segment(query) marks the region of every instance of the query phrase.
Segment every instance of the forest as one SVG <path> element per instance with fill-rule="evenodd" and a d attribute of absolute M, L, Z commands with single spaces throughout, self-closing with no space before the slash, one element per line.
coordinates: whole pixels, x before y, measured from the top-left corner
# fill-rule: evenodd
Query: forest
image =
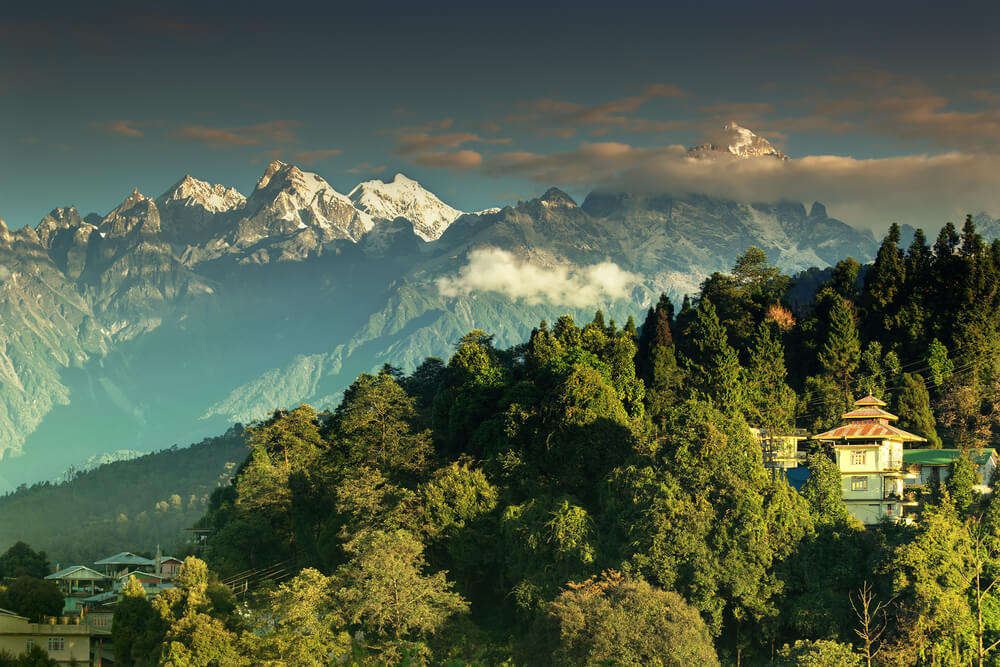
<path fill-rule="evenodd" d="M 63 483 L 44 482 L 21 488 L 0 498 L 0 550 L 21 540 L 47 553 L 62 566 L 86 564 L 124 550 L 153 553 L 159 543 L 165 552 L 183 556 L 184 532 L 204 515 L 210 495 L 219 486 L 227 484 L 247 453 L 243 429 L 238 424 L 222 435 L 185 447 L 174 447 L 126 461 L 105 464 L 95 469 L 77 472 Z"/>
<path fill-rule="evenodd" d="M 600 310 L 585 324 L 566 316 L 539 324 L 522 345 L 498 350 L 488 332 L 474 330 L 459 340 L 449 360 L 430 358 L 408 375 L 392 367 L 358 377 L 333 411 L 319 412 L 307 405 L 277 412 L 242 432 L 250 454 L 230 481 L 213 492 L 199 527 L 212 533 L 202 551 L 186 560 L 177 588 L 147 601 L 140 587 L 128 586 L 114 618 L 113 641 L 120 664 L 217 665 L 343 664 L 996 665 L 1000 659 L 1000 503 L 978 493 L 968 451 L 995 444 L 1000 423 L 1000 241 L 985 244 L 969 218 L 960 230 L 948 223 L 931 245 L 920 230 L 905 249 L 894 225 L 870 266 L 848 258 L 812 279 L 809 298 L 756 247 L 745 251 L 729 274 L 715 273 L 676 308 L 665 296 L 636 322 L 606 321 Z M 774 433 L 835 427 L 856 398 L 868 393 L 885 400 L 903 428 L 926 438 L 929 446 L 963 450 L 947 481 L 927 489 L 917 522 L 864 527 L 849 515 L 841 498 L 841 476 L 826 446 L 807 442 L 809 477 L 799 492 L 766 466 L 752 426 Z"/>

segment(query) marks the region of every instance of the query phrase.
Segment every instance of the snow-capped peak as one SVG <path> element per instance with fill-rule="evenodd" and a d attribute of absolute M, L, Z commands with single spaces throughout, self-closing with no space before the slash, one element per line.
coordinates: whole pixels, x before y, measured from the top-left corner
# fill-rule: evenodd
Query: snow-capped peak
<path fill-rule="evenodd" d="M 697 157 L 713 153 L 725 153 L 740 158 L 770 157 L 787 160 L 788 156 L 777 149 L 765 138 L 758 135 L 733 121 L 731 121 L 724 125 L 720 134 L 712 138 L 710 143 L 700 145 L 689 149 L 689 154 Z"/>
<path fill-rule="evenodd" d="M 194 178 L 188 174 L 168 190 L 158 199 L 158 203 L 177 202 L 184 206 L 199 205 L 207 211 L 217 213 L 242 207 L 245 203 L 245 197 L 234 188 L 228 188 L 222 185 L 215 185 Z"/>
<path fill-rule="evenodd" d="M 415 233 L 426 241 L 436 240 L 463 212 L 448 205 L 431 192 L 422 187 L 418 182 L 398 172 L 389 183 L 378 179 L 360 183 L 348 195 L 353 205 L 377 219 L 393 220 L 399 217 L 405 218 L 411 222 Z"/>

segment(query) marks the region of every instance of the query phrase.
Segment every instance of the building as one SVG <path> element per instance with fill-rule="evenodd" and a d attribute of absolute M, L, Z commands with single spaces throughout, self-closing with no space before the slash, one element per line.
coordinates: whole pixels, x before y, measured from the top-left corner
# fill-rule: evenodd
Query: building
<path fill-rule="evenodd" d="M 167 579 L 174 579 L 178 575 L 184 561 L 171 556 L 164 556 L 157 559 L 157 563 L 155 572 Z"/>
<path fill-rule="evenodd" d="M 128 552 L 122 552 L 95 562 L 95 565 L 101 567 L 109 578 L 117 579 L 121 574 L 134 570 L 142 570 L 148 572 L 152 572 L 156 565 L 154 560 Z"/>
<path fill-rule="evenodd" d="M 116 592 L 121 590 L 130 578 L 135 578 L 145 591 L 148 598 L 154 597 L 165 590 L 175 587 L 173 582 L 166 576 L 140 571 L 124 572 L 118 579 L 115 588 Z"/>
<path fill-rule="evenodd" d="M 855 402 L 855 409 L 843 415 L 844 424 L 826 432 L 814 436 L 815 440 L 831 443 L 842 478 L 842 497 L 851 514 L 867 526 L 887 520 L 895 522 L 904 520 L 904 507 L 917 504 L 905 499 L 904 479 L 917 477 L 904 466 L 903 444 L 910 442 L 924 442 L 925 439 L 897 428 L 890 423 L 899 418 L 883 409 L 887 404 L 870 395 Z"/>
<path fill-rule="evenodd" d="M 903 456 L 905 465 L 916 474 L 916 478 L 907 480 L 907 485 L 921 485 L 930 486 L 947 480 L 951 473 L 951 465 L 960 457 L 962 449 L 915 449 L 904 451 Z M 978 482 L 975 488 L 980 493 L 992 493 L 990 484 L 998 464 L 998 456 L 996 450 L 989 448 L 970 450 L 970 458 L 978 469 Z"/>
<path fill-rule="evenodd" d="M 78 565 L 62 569 L 45 577 L 45 579 L 55 581 L 64 597 L 64 606 L 63 613 L 75 613 L 81 607 L 80 602 L 84 599 L 95 595 L 104 591 L 110 583 L 108 577 L 86 566 Z"/>
<path fill-rule="evenodd" d="M 35 646 L 39 646 L 61 665 L 93 665 L 91 653 L 91 638 L 93 631 L 85 624 L 79 623 L 79 619 L 72 623 L 65 617 L 59 623 L 54 618 L 48 623 L 32 623 L 26 618 L 0 608 L 0 650 L 18 655 Z"/>
<path fill-rule="evenodd" d="M 809 439 L 806 431 L 798 429 L 791 433 L 771 434 L 761 428 L 751 427 L 750 430 L 761 446 L 765 466 L 772 469 L 787 470 L 801 465 L 805 458 L 805 454 L 798 451 L 799 442 Z"/>

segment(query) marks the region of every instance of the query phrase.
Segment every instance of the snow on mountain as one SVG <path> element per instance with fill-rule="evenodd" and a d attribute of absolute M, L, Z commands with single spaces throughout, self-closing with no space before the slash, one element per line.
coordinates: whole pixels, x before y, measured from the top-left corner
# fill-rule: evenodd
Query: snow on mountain
<path fill-rule="evenodd" d="M 743 159 L 762 157 L 769 157 L 786 160 L 790 158 L 774 147 L 767 139 L 756 134 L 750 130 L 731 121 L 723 127 L 721 132 L 718 136 L 712 137 L 712 141 L 689 149 L 689 154 L 696 157 L 701 157 L 715 153 L 723 153 Z"/>
<path fill-rule="evenodd" d="M 375 224 L 368 213 L 357 209 L 349 198 L 331 187 L 326 181 L 314 173 L 301 171 L 298 167 L 275 160 L 269 164 L 245 206 L 246 215 L 239 221 L 234 240 L 241 245 L 253 243 L 269 236 L 295 234 L 299 230 L 312 232 L 320 243 L 343 237 L 357 242 Z"/>
<path fill-rule="evenodd" d="M 110 212 L 101 222 L 98 230 L 103 234 L 112 238 L 122 238 L 134 232 L 146 235 L 158 234 L 160 230 L 160 221 L 159 212 L 153 199 L 141 193 L 136 187 L 121 204 Z"/>
<path fill-rule="evenodd" d="M 157 203 L 161 208 L 175 202 L 186 207 L 199 206 L 210 213 L 218 213 L 235 209 L 242 207 L 246 202 L 246 198 L 234 188 L 229 188 L 218 184 L 214 185 L 194 178 L 188 174 L 157 199 Z"/>
<path fill-rule="evenodd" d="M 398 172 L 391 181 L 373 180 L 360 183 L 347 195 L 358 209 L 369 214 L 374 218 L 384 220 L 394 220 L 400 216 L 412 222 L 415 233 L 426 241 L 437 240 L 451 223 L 464 213 L 446 204 L 435 195 L 421 186 L 417 181 L 410 179 Z"/>

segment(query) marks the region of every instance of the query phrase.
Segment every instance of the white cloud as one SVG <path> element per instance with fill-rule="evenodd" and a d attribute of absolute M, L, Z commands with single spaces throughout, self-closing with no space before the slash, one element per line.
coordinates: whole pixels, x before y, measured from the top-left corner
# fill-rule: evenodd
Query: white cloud
<path fill-rule="evenodd" d="M 640 281 L 640 277 L 622 269 L 612 262 L 604 262 L 587 266 L 561 266 L 545 267 L 522 261 L 511 253 L 491 246 L 470 250 L 468 261 L 455 276 L 439 278 L 435 283 L 443 296 L 454 297 L 480 292 L 497 292 L 516 300 L 522 300 L 531 305 L 543 303 L 581 307 L 628 297 L 628 290 Z"/>

